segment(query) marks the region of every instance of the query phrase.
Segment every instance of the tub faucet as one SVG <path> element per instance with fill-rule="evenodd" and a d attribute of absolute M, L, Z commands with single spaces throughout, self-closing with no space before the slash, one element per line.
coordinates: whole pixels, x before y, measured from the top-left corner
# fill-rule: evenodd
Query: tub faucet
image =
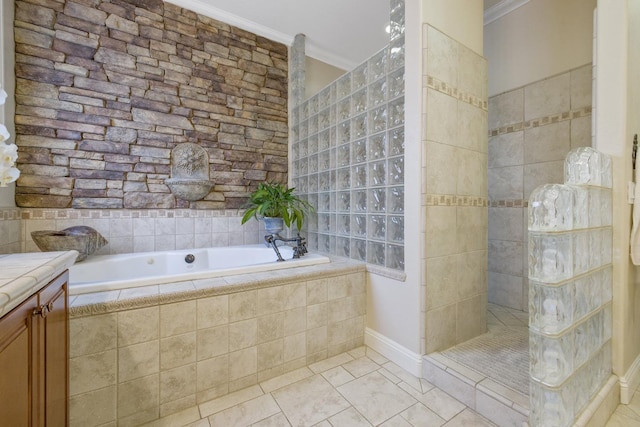
<path fill-rule="evenodd" d="M 292 238 L 284 238 L 277 233 L 264 236 L 266 246 L 271 246 L 274 250 L 278 258 L 277 262 L 278 261 L 285 261 L 281 254 L 277 246 L 277 241 L 288 242 L 295 242 L 296 246 L 293 247 L 293 258 L 299 258 L 304 255 L 307 251 L 306 244 L 306 239 L 300 236 L 299 232 L 296 237 Z"/>

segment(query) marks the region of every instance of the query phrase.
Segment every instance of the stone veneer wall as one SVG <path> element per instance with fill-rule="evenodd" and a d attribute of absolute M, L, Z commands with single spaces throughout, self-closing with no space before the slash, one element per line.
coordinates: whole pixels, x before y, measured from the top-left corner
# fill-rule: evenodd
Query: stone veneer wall
<path fill-rule="evenodd" d="M 488 174 L 490 206 L 489 210 L 488 301 L 494 303 L 521 310 L 528 310 L 527 245 L 527 201 L 532 190 L 544 183 L 563 183 L 563 165 L 566 154 L 573 148 L 591 145 L 592 68 L 588 64 L 565 73 L 489 98 L 489 145 Z"/>
<path fill-rule="evenodd" d="M 69 426 L 85 427 L 111 425 L 127 426 L 140 425 L 197 405 L 203 416 L 213 413 L 215 404 L 208 401 L 363 345 L 365 313 L 365 266 L 337 262 L 326 266 L 300 267 L 307 273 L 293 278 L 290 271 L 271 272 L 266 283 L 260 283 L 260 276 L 253 274 L 245 284 L 238 276 L 162 285 L 161 292 L 156 286 L 76 296 L 70 299 L 70 333 Z M 222 295 L 220 289 L 234 284 L 235 289 Z"/>
<path fill-rule="evenodd" d="M 259 182 L 270 180 L 286 182 L 288 126 L 287 120 L 288 54 L 286 46 L 159 0 L 41 0 L 16 1 L 15 31 L 16 49 L 16 141 L 19 148 L 19 167 L 23 173 L 16 186 L 16 204 L 22 207 L 51 208 L 167 208 L 182 207 L 214 209 L 237 208 L 244 202 L 246 194 Z M 170 150 L 181 142 L 194 142 L 205 148 L 209 155 L 210 175 L 216 186 L 204 200 L 191 203 L 175 199 L 163 181 L 170 176 Z"/>

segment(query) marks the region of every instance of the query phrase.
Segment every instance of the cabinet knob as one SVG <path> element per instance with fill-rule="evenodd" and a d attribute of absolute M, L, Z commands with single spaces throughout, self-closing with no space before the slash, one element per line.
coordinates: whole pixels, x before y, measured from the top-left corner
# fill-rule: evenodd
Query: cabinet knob
<path fill-rule="evenodd" d="M 43 305 L 38 306 L 40 307 L 34 309 L 33 312 L 33 316 L 39 316 L 43 318 L 45 318 L 47 314 L 47 306 Z"/>
<path fill-rule="evenodd" d="M 53 302 L 50 302 L 46 305 L 41 305 L 33 310 L 33 316 L 40 316 L 44 319 L 46 317 L 48 313 L 53 311 L 54 306 Z"/>

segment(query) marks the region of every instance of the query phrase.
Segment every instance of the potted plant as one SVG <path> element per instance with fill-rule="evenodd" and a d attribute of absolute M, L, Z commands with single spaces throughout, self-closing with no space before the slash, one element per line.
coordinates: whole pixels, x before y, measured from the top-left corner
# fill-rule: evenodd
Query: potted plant
<path fill-rule="evenodd" d="M 242 225 L 252 217 L 265 220 L 265 227 L 268 232 L 274 235 L 283 230 L 283 224 L 289 227 L 294 223 L 299 231 L 305 221 L 305 214 L 307 211 L 311 212 L 315 209 L 306 201 L 301 199 L 294 194 L 295 187 L 287 189 L 283 184 L 277 183 L 259 183 L 257 189 L 250 194 L 247 204 L 247 209 L 242 218 Z"/>

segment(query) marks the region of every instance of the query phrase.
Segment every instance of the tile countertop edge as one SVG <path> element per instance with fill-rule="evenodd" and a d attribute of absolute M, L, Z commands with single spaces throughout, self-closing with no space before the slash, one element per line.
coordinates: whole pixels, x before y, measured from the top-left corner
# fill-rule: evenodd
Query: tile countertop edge
<path fill-rule="evenodd" d="M 69 268 L 75 261 L 78 255 L 78 251 L 73 251 L 55 252 L 43 252 L 11 254 L 3 256 L 3 261 L 13 261 L 14 259 L 17 264 L 31 256 L 36 256 L 40 263 L 29 271 L 17 277 L 0 287 L 0 294 L 2 294 L 2 298 L 0 298 L 0 317 L 2 317 L 41 289 L 63 272 Z"/>

